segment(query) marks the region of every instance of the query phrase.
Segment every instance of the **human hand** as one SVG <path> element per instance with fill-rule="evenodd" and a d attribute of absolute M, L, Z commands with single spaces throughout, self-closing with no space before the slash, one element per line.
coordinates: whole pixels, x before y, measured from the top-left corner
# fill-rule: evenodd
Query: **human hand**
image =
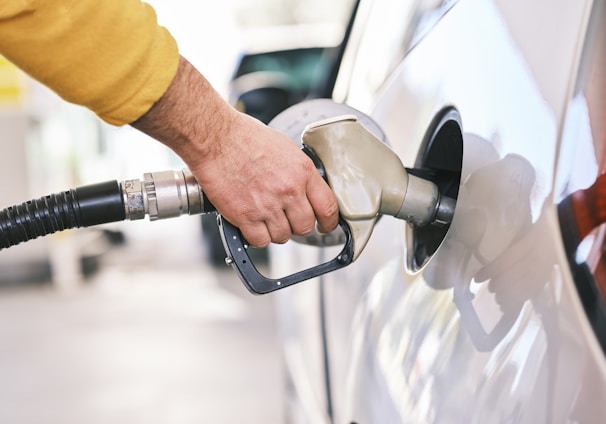
<path fill-rule="evenodd" d="M 198 165 L 191 163 L 190 168 L 209 199 L 228 221 L 239 228 L 248 242 L 256 246 L 265 246 L 270 242 L 285 243 L 292 234 L 305 235 L 312 231 L 316 222 L 320 231 L 328 232 L 336 227 L 338 220 L 338 207 L 333 193 L 317 171 L 312 161 L 288 137 L 250 117 L 233 110 L 229 124 L 217 135 L 220 140 L 213 152 Z"/>
<path fill-rule="evenodd" d="M 211 202 L 224 217 L 241 231 L 246 240 L 253 246 L 263 247 L 271 242 L 284 243 L 294 234 L 305 235 L 312 231 L 317 221 L 319 231 L 328 232 L 335 228 L 338 222 L 338 206 L 333 193 L 317 171 L 313 163 L 288 137 L 252 118 L 235 110 L 222 99 L 207 82 L 183 57 L 175 79 L 168 90 L 149 112 L 131 125 L 168 145 L 184 160 Z"/>

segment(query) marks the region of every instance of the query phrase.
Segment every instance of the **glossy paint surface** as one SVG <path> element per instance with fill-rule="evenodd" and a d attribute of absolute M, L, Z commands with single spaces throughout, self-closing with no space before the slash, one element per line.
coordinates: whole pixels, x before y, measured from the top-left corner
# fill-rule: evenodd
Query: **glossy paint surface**
<path fill-rule="evenodd" d="M 455 107 L 462 117 L 464 140 L 462 179 L 455 217 L 446 239 L 428 265 L 414 274 L 405 267 L 409 236 L 406 224 L 386 216 L 379 221 L 364 253 L 356 263 L 324 278 L 325 321 L 332 414 L 337 423 L 448 422 L 602 422 L 606 412 L 606 365 L 582 308 L 564 256 L 554 198 L 554 184 L 559 167 L 567 161 L 558 152 L 591 4 L 587 1 L 459 0 L 409 49 L 384 48 L 415 38 L 384 27 L 383 39 L 370 40 L 361 32 L 345 60 L 349 66 L 342 100 L 375 118 L 403 163 L 411 168 L 423 150 L 421 142 L 433 119 L 446 107 Z M 373 19 L 384 15 L 392 2 L 362 3 L 368 17 L 356 30 L 378 28 Z M 418 10 L 408 9 L 409 34 L 416 33 Z M 419 8 L 437 7 L 439 2 L 412 2 Z M 303 288 L 296 287 L 282 296 L 294 299 Z M 374 52 L 381 52 L 381 62 L 369 67 Z M 296 245 L 291 255 L 300 256 Z"/>

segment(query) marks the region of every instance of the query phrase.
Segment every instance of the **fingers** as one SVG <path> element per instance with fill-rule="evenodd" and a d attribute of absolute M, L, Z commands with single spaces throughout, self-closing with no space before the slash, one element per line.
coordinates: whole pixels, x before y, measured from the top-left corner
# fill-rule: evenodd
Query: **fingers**
<path fill-rule="evenodd" d="M 291 227 L 288 219 L 283 211 L 280 211 L 276 217 L 269 222 L 266 223 L 269 235 L 273 243 L 281 244 L 285 243 L 290 239 L 291 233 Z"/>
<path fill-rule="evenodd" d="M 264 207 L 266 218 L 261 220 L 258 215 L 245 219 L 246 223 L 241 223 L 240 229 L 244 237 L 254 247 L 265 247 L 271 242 L 281 244 L 287 242 L 292 234 L 299 235 L 309 234 L 317 224 L 318 231 L 327 233 L 335 229 L 338 223 L 338 204 L 331 189 L 317 173 L 317 179 L 314 177 L 308 184 L 307 196 L 300 196 L 292 199 L 284 205 L 283 209 Z M 242 221 L 242 214 L 239 219 Z"/>
<path fill-rule="evenodd" d="M 297 207 L 292 207 L 286 210 L 285 213 L 289 223 L 292 234 L 299 235 L 306 235 L 313 231 L 316 222 L 313 209 L 308 200 L 305 197 L 304 200 L 299 203 Z"/>
<path fill-rule="evenodd" d="M 254 225 L 240 226 L 239 228 L 245 240 L 251 245 L 258 248 L 263 248 L 267 246 L 272 241 L 268 228 L 264 223 Z"/>
<path fill-rule="evenodd" d="M 299 235 L 309 234 L 317 224 L 318 232 L 329 233 L 338 226 L 338 204 L 333 192 L 312 164 L 304 166 L 308 170 L 307 177 L 303 179 L 305 192 L 301 191 L 301 186 L 296 184 L 285 184 L 280 197 L 283 202 L 280 208 L 272 208 L 276 210 L 264 219 L 262 223 L 249 227 L 240 228 L 244 235 L 251 245 L 258 247 L 264 247 L 271 242 L 281 244 L 289 240 L 292 234 Z M 264 204 L 266 214 L 273 209 Z"/>
<path fill-rule="evenodd" d="M 270 242 L 280 244 L 286 243 L 290 238 L 292 234 L 299 235 L 304 235 L 308 234 L 314 229 L 315 221 L 313 209 L 308 201 L 303 202 L 293 202 L 294 206 L 289 208 L 285 211 L 281 209 L 274 214 L 271 218 L 255 224 L 243 225 L 240 229 L 246 240 L 252 245 L 256 247 L 266 247 Z"/>
<path fill-rule="evenodd" d="M 291 222 L 295 222 L 298 229 L 300 225 L 297 217 L 291 219 L 287 218 L 286 212 L 281 209 L 275 209 L 265 208 L 264 212 L 267 218 L 261 219 L 259 213 L 260 209 L 257 210 L 257 214 L 246 219 L 247 222 L 240 224 L 240 230 L 250 245 L 261 248 L 266 246 L 271 242 L 279 244 L 286 243 L 290 238 L 292 233 L 301 234 L 301 229 L 293 230 L 291 226 Z M 313 214 L 310 228 L 313 228 Z"/>
<path fill-rule="evenodd" d="M 308 184 L 307 192 L 307 196 L 312 207 L 317 221 L 318 232 L 328 233 L 335 229 L 338 224 L 338 204 L 334 194 L 328 185 L 317 172 L 316 178 L 312 178 Z"/>

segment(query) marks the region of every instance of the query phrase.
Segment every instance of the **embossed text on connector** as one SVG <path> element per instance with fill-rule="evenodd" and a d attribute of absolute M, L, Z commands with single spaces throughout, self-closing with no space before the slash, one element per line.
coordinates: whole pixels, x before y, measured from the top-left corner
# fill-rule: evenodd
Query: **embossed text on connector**
<path fill-rule="evenodd" d="M 123 181 L 122 185 L 126 215 L 127 219 L 133 220 L 144 219 L 146 212 L 144 195 L 142 191 L 142 184 L 140 180 L 135 179 L 133 180 L 127 180 Z"/>

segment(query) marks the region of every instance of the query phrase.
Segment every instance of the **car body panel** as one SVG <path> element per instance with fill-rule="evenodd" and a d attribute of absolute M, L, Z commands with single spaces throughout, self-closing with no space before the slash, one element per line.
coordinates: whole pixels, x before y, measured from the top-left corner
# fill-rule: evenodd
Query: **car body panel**
<path fill-rule="evenodd" d="M 428 264 L 417 273 L 406 267 L 411 234 L 407 224 L 387 216 L 381 219 L 359 261 L 318 281 L 288 289 L 276 299 L 292 298 L 321 284 L 324 300 L 325 347 L 328 355 L 330 415 L 336 423 L 449 422 L 601 422 L 606 414 L 606 364 L 579 301 L 562 245 L 554 196 L 557 163 L 567 162 L 558 151 L 592 1 L 567 0 L 527 2 L 523 0 L 458 0 L 421 38 L 413 42 L 414 27 L 399 38 L 412 45 L 393 52 L 395 59 L 402 55 L 402 62 L 393 67 L 388 57 L 379 55 L 383 62 L 371 67 L 372 52 L 397 43 L 379 38 L 377 47 L 353 31 L 351 50 L 344 58 L 346 80 L 343 101 L 374 117 L 405 166 L 413 168 L 424 147 L 422 142 L 434 118 L 446 107 L 456 107 L 462 119 L 464 145 L 462 177 L 455 217 L 445 241 Z M 375 27 L 373 7 L 388 8 L 391 2 L 363 2 L 359 9 L 368 14 L 362 26 Z M 299 247 L 291 244 L 282 264 L 303 255 Z M 417 10 L 407 10 L 409 26 L 419 22 Z M 319 314 L 317 300 L 309 296 L 308 312 Z M 385 37 L 398 33 L 385 27 Z M 419 9 L 429 2 L 412 2 Z"/>
<path fill-rule="evenodd" d="M 273 293 L 276 306 L 276 318 L 278 322 L 279 335 L 282 345 L 284 366 L 287 377 L 284 399 L 286 406 L 285 411 L 290 418 L 289 424 L 314 422 L 320 424 L 330 424 L 329 406 L 327 400 L 326 374 L 324 352 L 324 338 L 322 332 L 322 305 L 320 305 L 320 286 L 316 284 L 299 284 L 295 290 L 286 289 Z M 296 252 L 290 252 L 289 246 L 276 248 L 272 246 L 270 258 L 272 267 L 268 276 L 282 276 L 290 274 L 295 270 L 307 269 L 323 261 L 324 252 L 318 248 L 296 244 Z"/>

